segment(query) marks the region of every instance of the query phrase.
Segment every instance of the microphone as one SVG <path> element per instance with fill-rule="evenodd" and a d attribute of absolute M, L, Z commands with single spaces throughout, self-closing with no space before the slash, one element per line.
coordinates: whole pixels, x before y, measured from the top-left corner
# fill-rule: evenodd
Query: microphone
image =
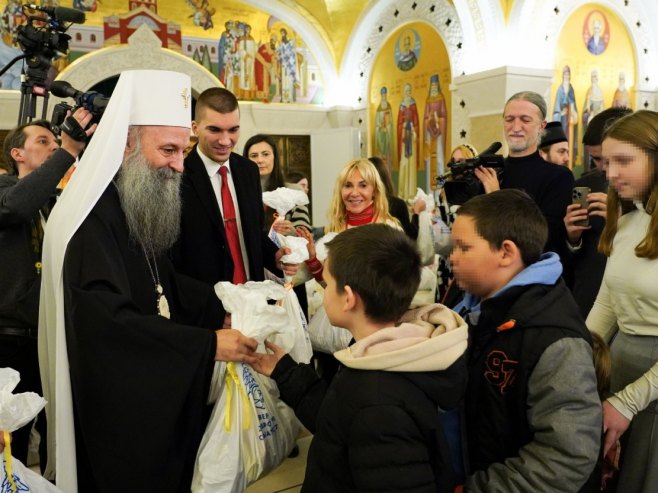
<path fill-rule="evenodd" d="M 61 98 L 71 98 L 75 100 L 78 106 L 82 106 L 94 114 L 102 114 L 106 107 L 110 99 L 95 91 L 83 92 L 74 88 L 66 81 L 58 80 L 51 83 L 49 90 L 54 95 Z"/>
<path fill-rule="evenodd" d="M 29 9 L 43 12 L 49 15 L 54 20 L 59 22 L 84 23 L 86 19 L 85 13 L 79 10 L 65 7 L 44 7 L 33 4 L 27 4 L 23 7 Z"/>
<path fill-rule="evenodd" d="M 499 150 L 503 147 L 502 146 L 501 142 L 493 142 L 491 145 L 481 152 L 480 152 L 479 156 L 490 155 L 494 154 Z"/>

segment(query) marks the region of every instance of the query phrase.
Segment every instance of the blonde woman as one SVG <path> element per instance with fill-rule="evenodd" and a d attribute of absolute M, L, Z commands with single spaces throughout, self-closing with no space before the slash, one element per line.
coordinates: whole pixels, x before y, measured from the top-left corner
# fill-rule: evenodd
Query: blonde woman
<path fill-rule="evenodd" d="M 375 167 L 371 162 L 364 158 L 353 160 L 347 163 L 338 176 L 335 187 L 332 201 L 328 215 L 329 222 L 325 229 L 325 233 L 339 233 L 349 228 L 372 223 L 385 223 L 398 229 L 402 229 L 397 219 L 390 215 L 388 202 L 385 187 Z M 317 280 L 322 281 L 322 263 L 317 259 L 312 236 L 309 232 L 298 229 L 298 234 L 309 240 L 309 252 L 310 258 L 307 262 L 309 270 Z"/>

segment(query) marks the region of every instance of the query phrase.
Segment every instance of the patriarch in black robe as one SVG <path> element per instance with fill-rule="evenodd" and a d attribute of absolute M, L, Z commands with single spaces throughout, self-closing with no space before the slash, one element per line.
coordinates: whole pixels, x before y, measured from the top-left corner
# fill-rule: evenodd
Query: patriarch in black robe
<path fill-rule="evenodd" d="M 50 473 L 56 472 L 57 485 L 67 492 L 189 492 L 194 462 L 207 417 L 206 405 L 214 361 L 252 361 L 257 342 L 232 329 L 218 330 L 223 324 L 223 310 L 211 287 L 175 272 L 166 253 L 178 236 L 180 208 L 180 175 L 183 169 L 183 153 L 190 139 L 189 76 L 165 71 L 124 71 L 95 137 L 113 140 L 93 142 L 57 206 L 59 215 L 46 232 L 41 320 L 45 335 L 40 342 L 48 384 L 45 389 L 50 405 L 48 417 L 54 421 L 55 436 L 48 436 L 56 461 L 48 465 Z M 116 151 L 117 138 L 124 143 Z"/>

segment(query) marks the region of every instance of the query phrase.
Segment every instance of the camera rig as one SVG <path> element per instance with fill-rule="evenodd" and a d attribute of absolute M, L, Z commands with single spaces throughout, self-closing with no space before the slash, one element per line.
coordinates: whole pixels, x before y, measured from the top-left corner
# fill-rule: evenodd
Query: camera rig
<path fill-rule="evenodd" d="M 461 205 L 471 198 L 484 192 L 482 184 L 475 174 L 475 169 L 481 167 L 493 168 L 496 172 L 499 182 L 501 181 L 504 173 L 504 160 L 503 156 L 496 154 L 482 154 L 473 158 L 456 162 L 452 161 L 448 163 L 449 173 L 443 176 L 437 177 L 437 187 L 441 187 L 444 189 L 447 202 L 451 205 Z"/>
<path fill-rule="evenodd" d="M 18 120 L 18 126 L 30 121 L 36 116 L 37 97 L 43 97 L 42 119 L 46 119 L 48 99 L 48 78 L 53 58 L 67 54 L 71 37 L 64 32 L 74 23 L 84 23 L 85 19 L 84 13 L 75 9 L 60 7 L 45 7 L 29 4 L 25 4 L 22 9 L 28 21 L 23 25 L 19 26 L 17 30 L 16 41 L 24 54 L 15 58 L 0 71 L 0 77 L 15 63 L 21 59 L 25 60 L 21 85 L 21 97 Z"/>

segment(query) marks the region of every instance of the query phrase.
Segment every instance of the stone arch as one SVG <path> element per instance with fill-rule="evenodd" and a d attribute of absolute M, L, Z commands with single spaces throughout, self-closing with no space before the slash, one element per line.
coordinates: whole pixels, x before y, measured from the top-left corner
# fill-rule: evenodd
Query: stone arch
<path fill-rule="evenodd" d="M 141 25 L 129 39 L 127 45 L 108 47 L 94 51 L 76 60 L 58 75 L 58 79 L 67 81 L 75 88 L 85 92 L 95 85 L 107 79 L 120 74 L 123 70 L 146 69 L 163 69 L 176 71 L 188 74 L 191 78 L 193 95 L 196 96 L 209 87 L 217 87 L 222 85 L 219 80 L 202 66 L 189 58 L 168 49 L 162 48 L 161 42 L 155 34 L 146 25 Z"/>

